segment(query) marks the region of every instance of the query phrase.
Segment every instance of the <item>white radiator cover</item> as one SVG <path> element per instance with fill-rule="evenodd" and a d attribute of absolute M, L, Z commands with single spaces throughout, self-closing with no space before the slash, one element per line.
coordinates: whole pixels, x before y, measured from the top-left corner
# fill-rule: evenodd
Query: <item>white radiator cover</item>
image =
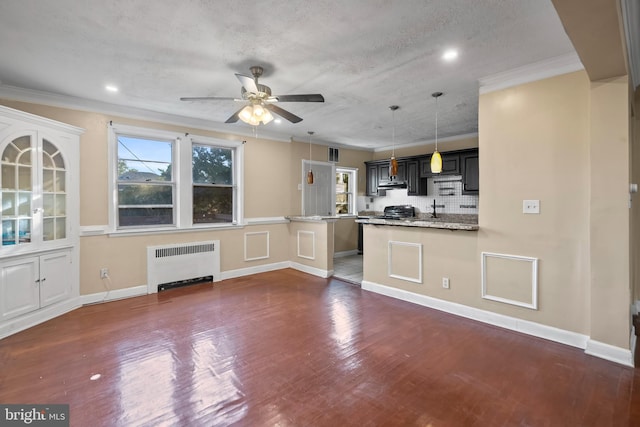
<path fill-rule="evenodd" d="M 195 242 L 147 247 L 147 287 L 148 293 L 157 293 L 159 284 L 191 279 L 208 276 L 213 276 L 214 281 L 220 280 L 220 240 L 212 240 L 214 241 Z"/>

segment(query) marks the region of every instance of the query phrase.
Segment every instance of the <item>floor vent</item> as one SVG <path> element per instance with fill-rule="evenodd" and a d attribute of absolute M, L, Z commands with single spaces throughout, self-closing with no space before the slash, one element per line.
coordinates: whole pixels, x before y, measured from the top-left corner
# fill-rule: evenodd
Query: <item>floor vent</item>
<path fill-rule="evenodd" d="M 204 277 L 210 281 L 216 281 L 220 275 L 220 249 L 219 240 L 215 241 L 198 242 L 147 247 L 147 281 L 148 293 L 154 293 L 162 289 L 202 282 Z"/>
<path fill-rule="evenodd" d="M 206 277 L 201 277 L 166 283 L 162 283 L 157 286 L 158 292 L 171 289 L 192 285 L 203 283 L 212 282 L 213 280 L 213 276 L 204 276 Z"/>

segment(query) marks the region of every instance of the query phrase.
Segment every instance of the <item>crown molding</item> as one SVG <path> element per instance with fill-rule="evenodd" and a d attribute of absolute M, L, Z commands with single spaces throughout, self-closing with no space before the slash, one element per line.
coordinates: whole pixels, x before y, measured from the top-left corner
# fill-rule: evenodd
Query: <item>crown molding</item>
<path fill-rule="evenodd" d="M 480 88 L 479 93 L 484 94 L 535 81 L 585 69 L 576 53 L 572 53 L 565 55 L 556 57 L 492 75 L 479 79 Z"/>
<path fill-rule="evenodd" d="M 453 136 L 442 138 L 438 138 L 438 143 L 440 144 L 452 141 L 456 141 L 464 139 L 478 137 L 479 134 L 477 132 L 471 133 Z M 424 146 L 432 144 L 435 145 L 435 138 L 430 140 L 426 140 L 413 143 L 405 144 L 396 144 L 395 149 L 408 148 L 420 146 Z M 372 151 L 376 152 L 389 151 L 394 147 L 390 146 L 386 146 L 384 147 L 376 148 Z"/>
<path fill-rule="evenodd" d="M 226 135 L 229 140 L 248 139 L 255 137 L 250 128 L 246 132 L 230 132 L 228 126 L 219 125 L 215 122 L 207 120 L 159 112 L 133 107 L 124 106 L 98 101 L 65 95 L 56 94 L 48 92 L 22 88 L 3 84 L 0 81 L 0 99 L 31 103 L 36 104 L 117 116 L 133 119 L 158 122 L 185 127 L 216 132 Z M 283 142 L 289 142 L 291 138 L 260 130 L 260 138 Z"/>

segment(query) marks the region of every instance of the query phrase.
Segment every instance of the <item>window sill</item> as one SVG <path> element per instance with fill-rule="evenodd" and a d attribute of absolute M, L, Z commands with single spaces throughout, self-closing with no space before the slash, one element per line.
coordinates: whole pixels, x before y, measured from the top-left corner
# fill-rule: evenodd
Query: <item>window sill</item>
<path fill-rule="evenodd" d="M 108 231 L 104 233 L 110 237 L 122 237 L 146 235 L 169 234 L 186 233 L 190 233 L 206 231 L 218 231 L 240 229 L 244 228 L 244 225 L 235 224 L 222 224 L 218 225 L 198 225 L 188 228 L 152 228 L 146 229 L 124 230 Z"/>

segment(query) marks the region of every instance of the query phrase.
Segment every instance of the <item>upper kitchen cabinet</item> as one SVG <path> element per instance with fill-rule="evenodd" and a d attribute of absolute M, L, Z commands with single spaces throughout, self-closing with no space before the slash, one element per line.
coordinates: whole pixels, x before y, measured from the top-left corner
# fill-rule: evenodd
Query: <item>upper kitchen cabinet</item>
<path fill-rule="evenodd" d="M 79 235 L 79 137 L 83 130 L 69 125 L 9 108 L 0 106 L 0 195 L 2 202 L 0 221 L 2 225 L 2 243 L 0 247 L 0 339 L 9 331 L 14 332 L 68 311 L 78 305 L 79 287 L 79 259 L 78 255 Z"/>
<path fill-rule="evenodd" d="M 458 152 L 452 152 L 448 153 L 444 152 L 445 153 L 441 153 L 442 159 L 442 172 L 438 175 L 449 174 L 460 174 L 460 157 Z M 427 155 L 429 156 L 422 157 L 420 161 L 420 177 L 426 178 L 427 177 L 431 177 L 436 174 L 432 174 L 430 165 L 431 159 L 431 155 Z"/>
<path fill-rule="evenodd" d="M 463 182 L 462 189 L 462 194 L 476 195 L 479 194 L 479 157 L 478 150 L 476 149 L 460 154 L 460 160 Z"/>

